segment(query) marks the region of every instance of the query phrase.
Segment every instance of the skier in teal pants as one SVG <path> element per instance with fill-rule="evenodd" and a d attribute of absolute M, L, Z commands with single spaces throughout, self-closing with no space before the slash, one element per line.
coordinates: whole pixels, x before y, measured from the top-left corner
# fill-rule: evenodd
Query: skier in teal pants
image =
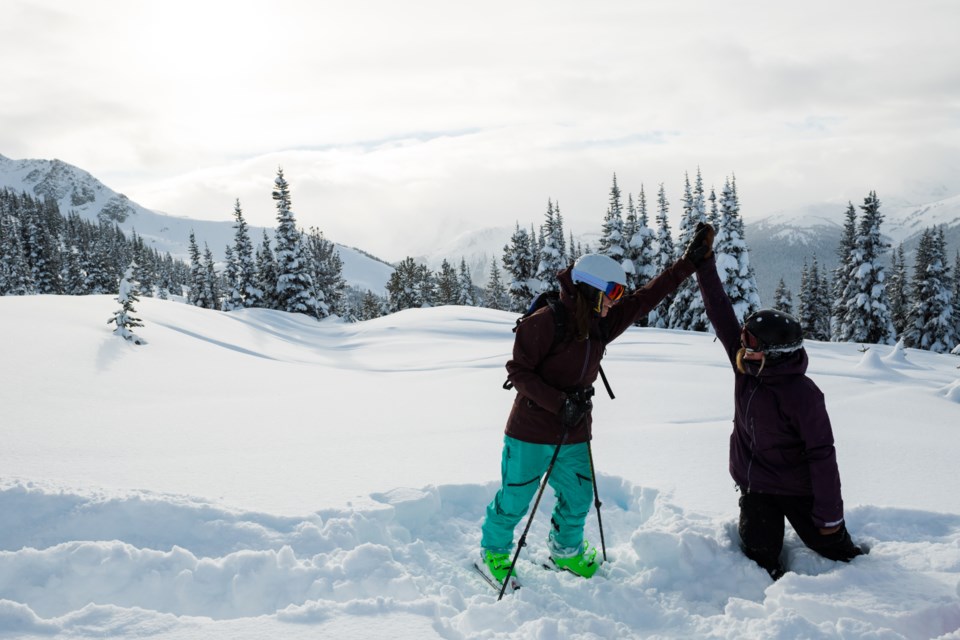
<path fill-rule="evenodd" d="M 598 569 L 597 551 L 583 539 L 584 524 L 593 499 L 593 478 L 588 446 L 592 436 L 591 399 L 602 356 L 608 344 L 651 311 L 665 297 L 677 289 L 703 259 L 712 253 L 712 238 L 700 233 L 689 243 L 685 255 L 643 287 L 625 296 L 626 277 L 622 266 L 607 255 L 585 254 L 571 267 L 558 274 L 560 305 L 544 306 L 523 319 L 517 327 L 512 357 L 507 363 L 508 378 L 517 392 L 506 427 L 501 467 L 501 487 L 487 508 L 482 528 L 481 561 L 477 566 L 499 584 L 511 573 L 514 527 L 523 519 L 555 452 L 558 456 L 548 479 L 557 496 L 547 543 L 553 564 L 588 579 Z M 562 322 L 555 316 L 562 313 Z"/>

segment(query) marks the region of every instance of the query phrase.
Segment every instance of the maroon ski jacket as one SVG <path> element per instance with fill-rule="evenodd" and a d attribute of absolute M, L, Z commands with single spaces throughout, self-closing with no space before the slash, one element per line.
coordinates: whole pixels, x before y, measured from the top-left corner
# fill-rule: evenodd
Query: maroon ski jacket
<path fill-rule="evenodd" d="M 569 338 L 555 342 L 555 321 L 550 308 L 546 305 L 522 321 L 517 328 L 512 357 L 506 364 L 509 380 L 518 391 L 506 425 L 505 435 L 527 442 L 541 444 L 558 444 L 564 431 L 559 415 L 567 393 L 592 386 L 598 375 L 600 362 L 607 345 L 650 311 L 694 272 L 693 264 L 683 257 L 643 287 L 624 297 L 610 309 L 605 318 L 594 317 L 588 339 L 579 341 Z M 575 307 L 575 286 L 572 281 L 570 268 L 558 274 L 561 301 L 566 311 L 565 328 L 572 329 Z M 591 439 L 592 417 L 588 414 L 568 436 L 567 443 L 581 443 Z"/>
<path fill-rule="evenodd" d="M 715 258 L 710 257 L 696 271 L 707 314 L 733 366 L 735 378 L 735 410 L 733 431 L 730 437 L 729 458 L 730 474 L 743 491 L 784 495 L 814 496 L 812 517 L 815 524 L 823 528 L 835 526 L 843 520 L 843 503 L 833 435 L 822 392 L 806 374 L 809 357 L 803 348 L 774 363 L 769 362 L 760 370 L 760 363 L 744 362 L 747 373 L 740 373 L 736 367 L 736 357 L 740 347 L 740 325 L 717 273 Z"/>

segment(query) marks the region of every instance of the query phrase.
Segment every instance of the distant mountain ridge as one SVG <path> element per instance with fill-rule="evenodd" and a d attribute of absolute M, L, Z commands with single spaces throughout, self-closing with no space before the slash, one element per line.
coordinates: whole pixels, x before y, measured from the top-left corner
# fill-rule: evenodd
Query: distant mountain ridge
<path fill-rule="evenodd" d="M 233 221 L 212 221 L 183 218 L 152 211 L 107 187 L 88 172 L 62 161 L 37 159 L 13 160 L 0 154 L 0 187 L 41 197 L 56 200 L 63 216 L 73 210 L 85 220 L 114 222 L 126 233 L 136 232 L 149 246 L 178 258 L 187 260 L 189 235 L 192 229 L 199 245 L 208 244 L 216 260 L 223 260 L 225 247 L 232 244 L 234 235 Z M 337 244 L 337 249 L 343 262 L 343 275 L 348 284 L 385 296 L 385 286 L 394 269 L 391 265 L 355 248 Z M 250 236 L 255 246 L 261 242 L 264 230 L 273 236 L 273 229 L 250 226 Z"/>

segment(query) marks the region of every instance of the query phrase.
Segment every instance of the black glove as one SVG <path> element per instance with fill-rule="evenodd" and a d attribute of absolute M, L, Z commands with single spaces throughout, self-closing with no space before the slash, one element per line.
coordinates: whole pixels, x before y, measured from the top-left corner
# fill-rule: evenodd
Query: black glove
<path fill-rule="evenodd" d="M 566 429 L 571 429 L 577 426 L 592 409 L 592 402 L 593 388 L 590 387 L 568 394 L 560 413 L 561 422 Z"/>
<path fill-rule="evenodd" d="M 710 257 L 713 253 L 713 243 L 715 232 L 712 226 L 701 221 L 696 227 L 694 235 L 685 250 L 684 257 L 688 259 L 693 263 L 695 267 L 699 267 L 704 260 Z"/>

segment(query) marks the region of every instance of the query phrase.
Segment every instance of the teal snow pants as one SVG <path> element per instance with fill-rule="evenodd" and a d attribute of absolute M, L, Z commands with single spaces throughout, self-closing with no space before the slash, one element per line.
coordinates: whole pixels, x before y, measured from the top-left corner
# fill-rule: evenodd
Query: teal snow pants
<path fill-rule="evenodd" d="M 514 529 L 527 512 L 539 488 L 539 482 L 546 471 L 557 446 L 527 443 L 507 436 L 504 440 L 501 465 L 501 488 L 487 508 L 482 530 L 481 547 L 499 553 L 507 553 L 513 548 Z M 548 482 L 556 494 L 556 502 L 553 512 L 549 543 L 552 551 L 567 556 L 577 553 L 583 540 L 584 524 L 592 503 L 593 489 L 588 443 L 562 445 Z"/>

